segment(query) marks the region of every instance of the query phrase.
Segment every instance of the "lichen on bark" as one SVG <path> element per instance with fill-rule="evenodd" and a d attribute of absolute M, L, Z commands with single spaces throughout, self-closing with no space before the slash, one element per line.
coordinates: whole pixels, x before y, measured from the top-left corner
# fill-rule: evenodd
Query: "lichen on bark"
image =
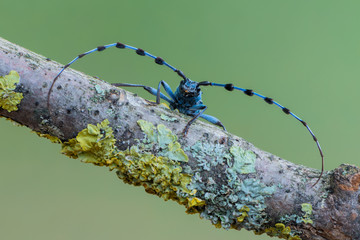
<path fill-rule="evenodd" d="M 17 105 L 19 104 L 23 97 L 23 93 L 16 92 L 16 87 L 20 80 L 20 78 L 19 74 L 15 71 L 10 71 L 10 73 L 9 74 L 4 76 L 0 76 L 0 108 L 2 108 L 8 111 L 8 112 L 17 111 L 18 109 Z"/>

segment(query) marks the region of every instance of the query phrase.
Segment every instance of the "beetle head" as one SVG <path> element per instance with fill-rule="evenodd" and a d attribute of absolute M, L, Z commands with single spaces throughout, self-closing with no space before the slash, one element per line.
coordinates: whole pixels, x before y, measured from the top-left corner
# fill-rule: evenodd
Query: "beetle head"
<path fill-rule="evenodd" d="M 188 97 L 195 97 L 199 96 L 201 91 L 199 86 L 198 83 L 191 80 L 187 78 L 186 79 L 181 81 L 179 88 L 183 96 Z"/>

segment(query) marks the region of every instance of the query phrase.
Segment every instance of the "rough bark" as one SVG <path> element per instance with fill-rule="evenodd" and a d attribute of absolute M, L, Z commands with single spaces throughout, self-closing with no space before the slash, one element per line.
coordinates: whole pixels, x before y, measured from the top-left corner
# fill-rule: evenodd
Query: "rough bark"
<path fill-rule="evenodd" d="M 24 97 L 19 106 L 19 111 L 10 112 L 0 109 L 0 116 L 9 118 L 38 132 L 55 136 L 64 141 L 73 138 L 89 124 L 96 124 L 108 119 L 114 131 L 117 146 L 120 150 L 124 150 L 136 143 L 134 139 L 141 139 L 144 135 L 137 123 L 140 118 L 155 124 L 162 123 L 179 137 L 179 141 L 189 158 L 189 162 L 183 164 L 183 169 L 187 165 L 195 169 L 199 164 L 197 158 L 190 152 L 190 148 L 199 142 L 206 144 L 216 144 L 227 150 L 234 145 L 239 146 L 243 149 L 253 151 L 256 156 L 255 165 L 256 173 L 238 174 L 239 181 L 247 179 L 258 179 L 263 186 L 275 186 L 274 193 L 266 197 L 265 203 L 266 207 L 265 215 L 268 221 L 260 229 L 269 228 L 277 223 L 284 222 L 303 239 L 360 239 L 360 218 L 359 197 L 360 171 L 356 166 L 343 165 L 331 171 L 325 172 L 322 179 L 315 187 L 311 187 L 319 175 L 319 171 L 291 163 L 271 154 L 258 149 L 241 138 L 228 133 L 213 125 L 198 121 L 192 125 L 186 138 L 182 137 L 182 130 L 190 118 L 176 112 L 172 111 L 161 105 L 155 106 L 150 105 L 144 100 L 127 91 L 114 87 L 107 83 L 71 69 L 67 69 L 58 80 L 53 90 L 50 103 L 51 116 L 47 107 L 47 94 L 54 77 L 60 68 L 59 64 L 46 58 L 0 38 L 0 76 L 4 76 L 12 70 L 18 71 L 20 78 L 20 82 L 16 91 L 23 93 Z M 208 174 L 219 183 L 229 176 L 225 176 L 227 164 L 223 163 L 212 167 Z M 306 217 L 301 207 L 302 202 L 312 204 L 312 215 Z M 240 229 L 244 225 L 234 222 L 232 228 Z M 301 218 L 311 219 L 313 223 L 305 223 Z M 206 160 L 210 162 L 215 160 L 208 155 Z"/>

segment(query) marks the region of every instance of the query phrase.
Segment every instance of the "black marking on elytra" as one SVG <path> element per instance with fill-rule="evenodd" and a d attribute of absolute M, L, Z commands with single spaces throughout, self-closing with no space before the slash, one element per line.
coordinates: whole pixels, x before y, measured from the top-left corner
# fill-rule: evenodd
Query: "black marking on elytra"
<path fill-rule="evenodd" d="M 253 96 L 254 95 L 253 90 L 249 89 L 246 89 L 244 92 L 245 94 L 249 96 Z"/>
<path fill-rule="evenodd" d="M 136 53 L 141 56 L 145 56 L 145 51 L 143 49 L 139 48 L 136 50 Z"/>

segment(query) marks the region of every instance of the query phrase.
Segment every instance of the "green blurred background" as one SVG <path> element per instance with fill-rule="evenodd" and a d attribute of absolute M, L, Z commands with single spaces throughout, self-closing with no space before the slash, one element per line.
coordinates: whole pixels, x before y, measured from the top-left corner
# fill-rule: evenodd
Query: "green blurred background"
<path fill-rule="evenodd" d="M 342 163 L 358 164 L 357 154 L 360 113 L 356 106 L 358 101 L 360 51 L 359 14 L 360 2 L 331 0 L 303 1 L 285 0 L 239 1 L 165 1 L 105 0 L 101 1 L 69 0 L 1 0 L 0 36 L 6 39 L 59 62 L 66 64 L 78 54 L 98 46 L 118 41 L 142 48 L 165 59 L 195 81 L 231 82 L 241 87 L 253 89 L 277 100 L 307 121 L 320 141 L 324 151 L 326 170 L 334 169 Z M 266 236 L 257 236 L 247 231 L 223 230 L 215 229 L 207 220 L 202 220 L 196 215 L 186 215 L 183 207 L 145 193 L 143 188 L 126 185 L 117 179 L 115 173 L 67 158 L 59 153 L 60 146 L 38 137 L 25 127 L 17 127 L 4 119 L 0 119 L 0 239 L 145 239 L 270 239 Z M 254 97 L 250 98 L 239 92 L 228 92 L 220 88 L 203 88 L 205 102 L 208 106 L 207 114 L 219 117 L 230 132 L 243 137 L 258 147 L 296 163 L 319 169 L 321 165 L 319 154 L 313 141 L 304 127 L 294 119 Z M 181 79 L 164 67 L 157 66 L 149 59 L 141 58 L 131 51 L 117 51 L 113 49 L 100 53 L 96 53 L 74 64 L 74 68 L 108 81 L 138 83 L 154 86 L 161 80 L 166 80 L 174 89 Z M 139 95 L 148 98 L 154 98 L 137 88 Z"/>

